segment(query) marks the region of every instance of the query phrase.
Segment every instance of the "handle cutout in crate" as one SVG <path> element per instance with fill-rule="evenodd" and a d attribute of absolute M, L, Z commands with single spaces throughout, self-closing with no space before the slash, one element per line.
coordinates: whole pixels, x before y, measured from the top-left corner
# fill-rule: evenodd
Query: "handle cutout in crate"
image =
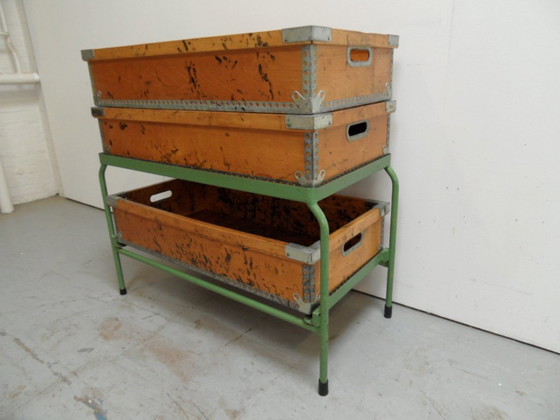
<path fill-rule="evenodd" d="M 347 54 L 347 61 L 349 66 L 354 67 L 365 67 L 371 65 L 373 61 L 373 49 L 370 47 L 348 47 Z"/>
<path fill-rule="evenodd" d="M 167 191 L 160 192 L 152 195 L 150 198 L 150 202 L 152 203 L 156 203 L 162 201 L 171 197 L 172 196 L 172 192 L 171 190 L 167 190 Z"/>
<path fill-rule="evenodd" d="M 346 135 L 348 141 L 354 141 L 364 137 L 368 134 L 370 127 L 369 121 L 364 120 L 347 125 Z"/>
<path fill-rule="evenodd" d="M 346 256 L 350 254 L 357 249 L 363 244 L 364 239 L 364 235 L 363 233 L 359 233 L 350 239 L 343 245 L 342 249 L 342 253 L 345 257 Z"/>

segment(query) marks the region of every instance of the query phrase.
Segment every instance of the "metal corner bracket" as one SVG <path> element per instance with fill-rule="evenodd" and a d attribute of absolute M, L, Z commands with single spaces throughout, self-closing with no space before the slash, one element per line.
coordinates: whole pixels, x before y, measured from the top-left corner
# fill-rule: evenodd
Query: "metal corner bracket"
<path fill-rule="evenodd" d="M 313 132 L 306 132 L 304 135 L 305 142 L 304 151 L 304 172 L 296 171 L 294 175 L 297 181 L 301 186 L 308 187 L 314 187 L 322 184 L 326 174 L 325 170 L 319 170 L 319 134 L 318 130 Z"/>
<path fill-rule="evenodd" d="M 332 125 L 333 119 L 332 113 L 325 113 L 323 114 L 307 115 L 303 115 L 291 114 L 286 116 L 286 127 L 292 129 L 312 130 L 316 130 L 326 128 Z"/>
<path fill-rule="evenodd" d="M 313 264 L 320 260 L 321 256 L 320 247 L 320 241 L 318 241 L 313 244 L 309 246 L 304 246 L 294 243 L 290 243 L 285 246 L 285 255 L 289 258 L 302 262 L 306 264 Z"/>
<path fill-rule="evenodd" d="M 330 42 L 332 39 L 332 29 L 328 27 L 316 26 L 306 26 L 302 27 L 297 27 L 284 29 L 282 32 L 283 41 L 286 43 L 313 42 Z"/>
<path fill-rule="evenodd" d="M 316 95 L 312 96 L 306 96 L 302 95 L 299 91 L 294 91 L 292 94 L 292 98 L 295 102 L 296 106 L 300 111 L 310 114 L 318 113 L 321 112 L 321 105 L 325 98 L 325 90 L 320 90 Z"/>
<path fill-rule="evenodd" d="M 389 202 L 379 201 L 372 207 L 375 208 L 379 208 L 381 217 L 383 217 L 390 213 L 390 204 Z"/>
<path fill-rule="evenodd" d="M 396 111 L 396 108 L 397 104 L 396 100 L 390 100 L 385 103 L 386 112 L 388 113 L 392 113 Z"/>
<path fill-rule="evenodd" d="M 397 35 L 388 34 L 388 42 L 389 46 L 394 47 L 398 47 L 399 45 L 399 36 Z"/>
<path fill-rule="evenodd" d="M 104 117 L 105 115 L 105 107 L 92 107 L 91 110 L 91 115 L 94 117 Z"/>
<path fill-rule="evenodd" d="M 118 200 L 122 199 L 123 198 L 118 195 L 110 195 L 105 198 L 105 200 L 106 204 L 111 207 L 116 207 L 117 205 Z"/>
<path fill-rule="evenodd" d="M 83 49 L 85 50 L 81 50 L 81 54 L 82 60 L 87 61 L 93 59 L 95 56 L 95 51 L 92 49 Z"/>

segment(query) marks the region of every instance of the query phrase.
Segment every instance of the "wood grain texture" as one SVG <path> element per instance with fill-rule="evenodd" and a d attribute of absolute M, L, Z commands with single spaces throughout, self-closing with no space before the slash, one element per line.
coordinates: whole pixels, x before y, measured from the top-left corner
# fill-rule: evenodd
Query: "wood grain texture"
<path fill-rule="evenodd" d="M 168 55 L 182 55 L 192 53 L 231 50 L 276 47 L 285 45 L 282 36 L 282 30 L 260 32 L 198 38 L 141 44 L 117 47 L 94 49 L 94 57 L 86 61 L 95 61 Z M 332 41 L 324 44 L 334 45 L 377 46 L 375 47 L 395 48 L 388 43 L 388 35 L 357 32 L 337 29 L 332 29 Z M 308 44 L 312 42 L 301 43 Z"/>
<path fill-rule="evenodd" d="M 333 112 L 333 125 L 329 128 L 320 131 L 319 142 L 319 169 L 326 171 L 325 179 L 329 180 L 384 155 L 388 144 L 388 130 L 390 114 L 386 113 L 385 102 Z M 365 135 L 352 141 L 348 141 L 347 134 L 349 126 L 366 121 L 369 129 Z"/>
<path fill-rule="evenodd" d="M 103 117 L 99 117 L 104 149 L 106 153 L 133 158 L 285 181 L 296 183 L 296 171 L 305 172 L 305 134 L 311 131 L 287 129 L 285 115 L 227 112 L 105 108 Z M 319 169 L 326 169 L 325 181 L 331 179 L 349 170 L 382 156 L 387 142 L 388 116 L 384 102 L 332 112 L 333 124 L 329 127 L 315 131 L 319 134 Z M 367 120 L 369 127 L 367 135 L 355 141 L 348 141 L 346 134 L 349 124 Z"/>
<path fill-rule="evenodd" d="M 351 67 L 347 62 L 348 46 L 339 46 L 319 45 L 317 49 L 318 62 L 317 71 L 317 79 L 318 89 L 325 91 L 325 102 L 368 95 L 387 91 L 387 84 L 391 82 L 392 74 L 392 68 L 393 50 L 388 48 L 373 48 L 373 62 L 368 66 Z"/>
<path fill-rule="evenodd" d="M 151 56 L 134 59 L 127 59 L 95 61 L 90 63 L 95 89 L 103 99 L 127 100 L 154 100 L 259 101 L 291 102 L 294 89 L 301 90 L 302 76 L 301 48 L 297 46 L 275 48 L 263 48 L 256 50 L 225 50 L 215 53 L 201 53 L 186 55 Z"/>
<path fill-rule="evenodd" d="M 268 297 L 292 306 L 296 305 L 295 295 L 305 298 L 307 285 L 303 271 L 304 263 L 285 257 L 285 247 L 290 242 L 308 246 L 320 239 L 318 224 L 305 204 L 178 180 L 174 180 L 122 194 L 114 209 L 117 228 L 124 242 L 159 254 L 165 257 L 224 277 L 239 285 L 257 289 L 265 293 Z M 328 217 L 331 231 L 331 290 L 337 287 L 378 252 L 381 239 L 381 222 L 380 211 L 367 201 L 348 197 L 332 196 L 319 203 Z M 364 235 L 363 243 L 347 256 L 341 255 L 344 244 L 360 233 Z M 164 191 L 172 191 L 171 197 L 152 203 L 151 196 Z"/>
<path fill-rule="evenodd" d="M 335 30 L 332 42 L 283 43 L 280 31 L 176 41 L 95 50 L 93 59 L 89 60 L 90 72 L 94 93 L 96 100 L 118 101 L 198 101 L 195 106 L 216 109 L 217 105 L 211 101 L 233 102 L 238 106 L 253 107 L 258 103 L 272 104 L 273 108 L 247 108 L 254 112 L 272 112 L 276 109 L 286 108 L 285 112 L 298 112 L 292 96 L 296 91 L 306 97 L 324 90 L 326 102 L 345 100 L 356 97 L 387 92 L 387 84 L 391 81 L 393 47 L 388 45 L 388 36 L 384 35 Z M 373 63 L 365 67 L 351 67 L 347 59 L 348 52 L 351 47 L 373 47 Z M 317 85 L 313 93 L 308 91 L 310 74 L 304 74 L 304 67 L 317 72 Z M 304 47 L 317 43 L 317 60 L 305 56 Z M 352 106 L 352 102 L 342 103 L 336 109 Z M 151 107 L 137 102 L 126 106 Z M 364 51 L 356 51 L 355 56 L 363 55 Z"/>

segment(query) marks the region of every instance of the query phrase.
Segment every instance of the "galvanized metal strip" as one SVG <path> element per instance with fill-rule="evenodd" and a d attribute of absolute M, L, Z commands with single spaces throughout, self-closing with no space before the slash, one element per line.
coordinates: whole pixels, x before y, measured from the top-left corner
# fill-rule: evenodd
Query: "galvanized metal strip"
<path fill-rule="evenodd" d="M 388 44 L 393 47 L 398 47 L 399 45 L 399 37 L 400 36 L 391 34 L 389 35 L 388 36 Z"/>
<path fill-rule="evenodd" d="M 292 129 L 313 130 L 317 130 L 326 128 L 332 125 L 333 119 L 332 113 L 323 113 L 325 114 L 305 115 L 300 115 L 290 114 L 286 116 L 286 127 Z"/>
<path fill-rule="evenodd" d="M 392 87 L 388 86 L 386 91 L 374 93 L 372 94 L 348 98 L 344 98 L 326 102 L 322 103 L 318 112 L 328 112 L 340 109 L 346 108 L 390 100 L 392 95 L 391 88 Z"/>
<path fill-rule="evenodd" d="M 386 91 L 367 95 L 339 99 L 325 102 L 326 93 L 322 90 L 310 97 L 302 95 L 299 91 L 294 91 L 292 95 L 294 102 L 235 101 L 229 101 L 179 100 L 122 100 L 101 98 L 93 85 L 95 105 L 99 107 L 119 107 L 187 110 L 223 111 L 258 112 L 286 114 L 312 114 L 323 113 L 346 108 L 389 100 L 392 96 L 390 85 Z"/>
<path fill-rule="evenodd" d="M 376 204 L 371 208 L 379 208 L 381 217 L 383 217 L 390 213 L 391 204 L 389 202 L 381 201 L 375 201 Z"/>
<path fill-rule="evenodd" d="M 305 166 L 303 175 L 300 171 L 296 171 L 295 177 L 300 185 L 308 187 L 315 187 L 320 185 L 323 183 L 326 172 L 325 170 L 319 170 L 319 132 L 310 132 L 304 134 L 305 142 L 304 150 L 305 158 Z"/>
<path fill-rule="evenodd" d="M 293 113 L 303 112 L 298 108 L 298 104 L 291 102 L 278 102 L 248 101 L 186 100 L 129 100 L 107 99 L 94 95 L 94 101 L 96 106 L 119 107 L 144 108 L 163 109 L 198 110 L 225 111 L 260 112 L 288 114 Z"/>
<path fill-rule="evenodd" d="M 95 57 L 95 53 L 93 49 L 83 49 L 85 50 L 81 50 L 81 54 L 82 60 L 87 61 L 92 59 Z"/>
<path fill-rule="evenodd" d="M 390 100 L 392 101 L 387 101 L 385 105 L 387 114 L 388 113 L 392 113 L 396 111 L 397 101 L 395 100 Z"/>
<path fill-rule="evenodd" d="M 328 27 L 314 26 L 305 26 L 303 27 L 297 27 L 284 29 L 282 32 L 283 40 L 286 43 L 290 43 L 313 42 L 315 41 L 320 42 L 330 42 L 332 39 L 332 29 Z"/>
<path fill-rule="evenodd" d="M 94 117 L 104 117 L 105 115 L 105 108 L 103 107 L 92 107 L 91 110 L 91 115 Z"/>
<path fill-rule="evenodd" d="M 320 260 L 320 241 L 318 241 L 313 244 L 309 246 L 304 246 L 294 243 L 290 243 L 285 246 L 285 252 L 286 256 L 292 259 L 302 262 L 306 264 L 313 264 Z"/>

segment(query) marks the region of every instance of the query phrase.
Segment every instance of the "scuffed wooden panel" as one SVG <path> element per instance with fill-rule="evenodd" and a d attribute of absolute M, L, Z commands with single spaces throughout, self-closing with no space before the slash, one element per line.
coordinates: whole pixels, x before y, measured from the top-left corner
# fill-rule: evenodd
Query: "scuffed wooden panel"
<path fill-rule="evenodd" d="M 283 304 L 298 307 L 297 297 L 302 297 L 308 301 L 314 301 L 319 290 L 318 279 L 318 262 L 316 277 L 304 273 L 304 263 L 285 257 L 286 244 L 293 243 L 308 246 L 319 240 L 318 224 L 305 204 L 280 199 L 177 180 L 175 180 L 122 194 L 114 209 L 117 228 L 123 242 L 158 254 L 204 271 L 254 291 Z M 380 210 L 364 200 L 333 195 L 320 203 L 329 221 L 331 232 L 331 290 L 337 287 L 378 252 L 381 239 L 381 225 Z M 342 255 L 343 245 L 360 233 L 364 236 L 361 245 L 348 255 Z M 171 197 L 152 202 L 153 195 L 171 190 Z"/>
<path fill-rule="evenodd" d="M 179 100 L 262 101 L 291 102 L 294 89 L 301 90 L 302 82 L 302 57 L 301 48 L 292 46 L 272 49 L 264 48 L 256 50 L 226 50 L 215 53 L 207 53 L 146 57 L 135 59 L 96 61 L 90 63 L 95 88 L 102 99 L 121 100 Z"/>
<path fill-rule="evenodd" d="M 226 172 L 296 183 L 296 172 L 306 173 L 306 136 L 316 135 L 318 140 L 315 146 L 319 157 L 319 170 L 326 170 L 325 180 L 331 179 L 384 155 L 387 142 L 389 116 L 383 102 L 332 112 L 332 126 L 312 131 L 286 128 L 286 115 L 276 114 L 251 114 L 234 112 L 153 110 L 143 109 L 104 108 L 103 116 L 99 116 L 104 148 L 105 152 L 116 155 L 172 164 Z M 349 125 L 365 121 L 370 125 L 366 135 L 353 141 L 348 141 L 347 132 Z"/>

